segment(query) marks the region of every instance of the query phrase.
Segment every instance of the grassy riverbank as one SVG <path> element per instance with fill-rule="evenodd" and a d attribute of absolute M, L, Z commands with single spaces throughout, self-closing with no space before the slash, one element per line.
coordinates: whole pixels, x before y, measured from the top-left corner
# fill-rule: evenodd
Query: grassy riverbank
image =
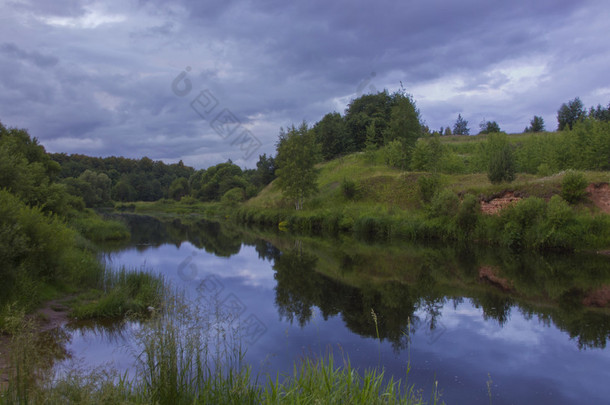
<path fill-rule="evenodd" d="M 318 193 L 305 201 L 303 210 L 295 211 L 290 202 L 282 198 L 281 191 L 275 182 L 266 187 L 259 195 L 246 202 L 233 216 L 241 223 L 278 227 L 296 232 L 317 234 L 347 232 L 366 239 L 383 240 L 398 238 L 423 241 L 431 240 L 475 242 L 541 250 L 601 249 L 610 246 L 610 218 L 586 198 L 573 205 L 568 204 L 561 196 L 566 171 L 547 176 L 520 173 L 512 183 L 492 184 L 485 174 L 436 174 L 424 172 L 407 172 L 374 163 L 364 153 L 347 156 L 319 165 Z M 509 194 L 515 196 L 515 204 L 502 210 L 498 216 L 482 213 L 481 204 Z M 609 172 L 583 172 L 586 183 L 604 183 L 610 180 Z"/>
<path fill-rule="evenodd" d="M 44 302 L 68 296 L 73 298 L 67 303 L 73 311 L 72 316 L 104 317 L 119 316 L 135 311 L 144 312 L 143 308 L 154 305 L 160 298 L 159 285 L 162 281 L 138 272 L 112 271 L 98 260 L 95 242 L 129 238 L 129 232 L 122 222 L 104 220 L 92 211 L 70 213 L 68 219 L 44 213 L 40 208 L 27 206 L 17 198 L 4 190 L 0 190 L 0 215 L 2 219 L 1 251 L 2 267 L 0 278 L 3 287 L 0 291 L 0 333 L 13 333 L 24 319 Z"/>

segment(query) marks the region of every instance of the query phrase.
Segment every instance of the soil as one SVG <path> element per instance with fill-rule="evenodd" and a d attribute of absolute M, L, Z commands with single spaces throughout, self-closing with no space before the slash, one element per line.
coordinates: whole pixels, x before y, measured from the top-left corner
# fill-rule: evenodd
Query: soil
<path fill-rule="evenodd" d="M 516 193 L 509 191 L 504 193 L 497 197 L 491 199 L 487 201 L 483 200 L 480 201 L 481 211 L 485 214 L 492 215 L 496 215 L 503 209 L 517 202 L 523 198 L 514 194 Z"/>
<path fill-rule="evenodd" d="M 37 324 L 37 330 L 40 332 L 45 332 L 65 325 L 69 320 L 68 315 L 69 309 L 60 301 L 53 300 L 48 302 L 40 309 L 36 311 L 34 316 Z"/>
<path fill-rule="evenodd" d="M 522 199 L 522 197 L 517 193 L 511 191 L 507 191 L 488 199 L 482 198 L 480 202 L 481 210 L 484 214 L 495 215 L 499 213 L 503 209 L 513 204 Z M 595 206 L 605 213 L 610 213 L 610 185 L 607 183 L 601 182 L 603 183 L 591 183 L 586 189 L 589 197 Z"/>
<path fill-rule="evenodd" d="M 588 186 L 586 190 L 591 200 L 602 212 L 606 213 L 610 213 L 610 187 L 608 183 L 593 183 Z"/>
<path fill-rule="evenodd" d="M 37 332 L 47 332 L 63 326 L 69 322 L 68 314 L 69 308 L 64 305 L 61 301 L 53 300 L 45 303 L 43 307 L 39 309 L 33 314 L 26 318 L 33 321 Z M 10 336 L 6 335 L 0 335 L 0 390 L 4 389 L 8 385 L 9 369 L 9 360 Z"/>
<path fill-rule="evenodd" d="M 493 267 L 489 266 L 481 266 L 479 269 L 479 279 L 503 290 L 504 291 L 512 291 L 512 284 L 509 280 L 500 277 L 496 275 L 497 269 Z"/>
<path fill-rule="evenodd" d="M 587 306 L 602 307 L 600 308 L 606 307 L 610 305 L 610 285 L 605 285 L 600 288 L 589 293 L 583 300 L 583 305 Z"/>

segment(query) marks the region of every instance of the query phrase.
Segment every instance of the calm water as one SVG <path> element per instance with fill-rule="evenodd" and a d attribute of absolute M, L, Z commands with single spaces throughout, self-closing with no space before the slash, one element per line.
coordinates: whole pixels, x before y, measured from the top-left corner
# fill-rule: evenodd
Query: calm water
<path fill-rule="evenodd" d="M 245 331 L 246 359 L 256 372 L 290 373 L 293 363 L 305 355 L 332 352 L 336 358 L 347 357 L 358 369 L 381 366 L 394 377 L 404 377 L 410 360 L 408 382 L 430 394 L 436 380 L 446 403 L 489 404 L 488 381 L 494 404 L 519 404 L 608 403 L 610 396 L 610 351 L 606 347 L 610 334 L 610 311 L 584 308 L 581 303 L 590 289 L 610 282 L 610 260 L 605 257 L 516 255 L 507 251 L 458 249 L 444 246 L 417 246 L 408 244 L 372 245 L 348 239 L 297 238 L 235 229 L 200 220 L 188 225 L 179 221 L 163 222 L 149 217 L 125 216 L 134 233 L 131 243 L 108 248 L 104 259 L 114 267 L 146 268 L 164 275 L 172 284 L 183 289 L 196 306 L 212 299 L 237 313 Z M 130 323 L 122 325 L 71 325 L 67 347 L 75 364 L 93 366 L 107 364 L 133 374 L 132 333 L 141 326 Z M 506 293 L 498 285 L 480 280 L 480 267 L 488 267 L 510 283 L 512 292 Z M 373 321 L 372 309 L 378 320 L 377 330 Z"/>

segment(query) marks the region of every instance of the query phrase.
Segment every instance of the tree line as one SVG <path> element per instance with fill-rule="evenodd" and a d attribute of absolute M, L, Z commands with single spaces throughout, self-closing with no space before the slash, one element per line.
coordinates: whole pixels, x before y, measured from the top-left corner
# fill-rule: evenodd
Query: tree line
<path fill-rule="evenodd" d="M 0 175 L 4 182 L 28 197 L 28 202 L 60 210 L 62 204 L 82 205 L 86 207 L 110 206 L 112 202 L 153 201 L 165 198 L 179 200 L 186 197 L 205 202 L 224 200 L 231 203 L 242 201 L 255 195 L 280 173 L 279 183 L 287 196 L 300 208 L 305 197 L 315 191 L 315 163 L 362 151 L 371 161 L 406 170 L 464 173 L 478 171 L 494 172 L 491 178 L 510 181 L 516 171 L 533 172 L 571 167 L 603 170 L 609 166 L 606 157 L 605 129 L 596 124 L 610 122 L 610 105 L 585 108 L 578 97 L 561 105 L 557 113 L 559 131 L 577 131 L 579 141 L 565 139 L 558 143 L 538 139 L 524 142 L 517 147 L 498 135 L 474 155 L 488 154 L 469 160 L 463 158 L 463 154 L 440 143 L 437 136 L 470 134 L 468 122 L 459 114 L 452 128 L 448 126 L 432 131 L 423 121 L 414 99 L 402 89 L 393 93 L 386 91 L 362 95 L 349 103 L 343 115 L 336 112 L 328 113 L 311 127 L 305 123 L 280 130 L 275 156 L 260 155 L 255 169 L 242 169 L 229 160 L 198 171 L 182 163 L 168 164 L 148 158 L 132 159 L 115 156 L 103 158 L 61 153 L 49 154 L 24 130 L 2 128 L 3 133 L 10 133 L 11 137 L 5 137 Z M 495 121 L 484 121 L 479 124 L 480 134 L 502 134 L 500 127 Z M 545 124 L 543 118 L 535 115 L 523 132 L 545 132 Z M 14 152 L 7 145 L 16 142 L 26 155 Z M 580 159 L 589 163 L 573 162 Z"/>
<path fill-rule="evenodd" d="M 305 198 L 316 191 L 316 175 L 315 164 L 355 152 L 363 152 L 372 163 L 380 163 L 405 170 L 460 173 L 487 172 L 489 179 L 495 183 L 514 180 L 516 172 L 541 173 L 562 169 L 610 170 L 610 103 L 607 108 L 600 105 L 586 110 L 579 98 L 563 103 L 557 113 L 559 135 L 552 139 L 536 137 L 521 140 L 517 145 L 501 130 L 497 122 L 482 120 L 479 134 L 489 134 L 488 140 L 475 146 L 466 146 L 466 151 L 453 148 L 440 142 L 439 137 L 445 135 L 469 135 L 468 121 L 459 114 L 453 128 L 441 127 L 439 131 L 431 131 L 422 120 L 414 99 L 402 89 L 391 94 L 386 91 L 361 96 L 351 101 L 342 115 L 336 112 L 329 113 L 311 127 L 304 122 L 298 127 L 293 125 L 286 130 L 282 128 L 276 145 L 278 184 L 287 198 L 293 201 L 296 209 L 300 209 Z M 534 116 L 523 133 L 545 133 L 545 125 L 542 117 Z"/>
<path fill-rule="evenodd" d="M 230 161 L 222 163 L 200 170 L 184 165 L 182 161 L 174 164 L 166 164 L 161 161 L 154 161 L 147 157 L 139 159 L 130 159 L 122 157 L 93 157 L 76 154 L 55 153 L 50 156 L 57 169 L 57 177 L 71 195 L 81 197 L 86 207 L 97 207 L 111 205 L 113 201 L 121 202 L 142 201 L 155 201 L 165 198 L 179 200 L 187 196 L 202 201 L 219 201 L 230 189 L 235 198 L 242 199 L 256 194 L 258 190 L 274 179 L 274 158 L 261 155 L 257 164 L 257 169 L 244 170 Z"/>

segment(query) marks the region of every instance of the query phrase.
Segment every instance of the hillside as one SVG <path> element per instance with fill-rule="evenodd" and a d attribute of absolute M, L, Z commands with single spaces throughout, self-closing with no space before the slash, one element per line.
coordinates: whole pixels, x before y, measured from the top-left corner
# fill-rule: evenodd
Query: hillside
<path fill-rule="evenodd" d="M 405 171 L 382 164 L 368 162 L 364 153 L 356 153 L 319 164 L 318 193 L 305 202 L 305 210 L 328 209 L 360 210 L 374 208 L 386 210 L 416 210 L 424 208 L 426 204 L 422 202 L 417 179 L 433 175 L 429 172 Z M 450 190 L 459 196 L 471 193 L 484 202 L 500 197 L 507 193 L 511 193 L 519 198 L 534 196 L 549 200 L 554 195 L 561 194 L 561 185 L 565 171 L 546 176 L 523 173 L 518 173 L 515 180 L 510 183 L 492 184 L 485 173 L 453 174 L 438 173 L 440 188 Z M 279 187 L 273 181 L 256 196 L 245 203 L 246 207 L 283 209 L 292 207 L 290 203 L 283 200 Z M 610 193 L 607 187 L 591 188 L 597 192 L 594 201 L 586 201 L 580 205 L 594 212 L 598 209 L 607 210 L 607 197 Z M 602 171 L 589 171 L 583 173 L 588 183 L 592 184 L 609 183 L 610 173 Z M 347 181 L 355 182 L 356 190 L 354 198 L 346 198 L 341 185 Z M 468 137 L 465 141 L 447 140 L 457 145 L 470 142 L 477 142 L 476 137 Z"/>
<path fill-rule="evenodd" d="M 565 159 L 568 154 L 560 145 L 571 144 L 571 155 L 581 140 L 574 141 L 565 133 L 544 133 L 540 134 L 501 135 L 511 144 L 516 168 L 513 181 L 492 183 L 483 168 L 490 164 L 491 136 L 447 137 L 421 139 L 415 149 L 440 151 L 435 159 L 413 153 L 411 163 L 420 159 L 421 165 L 432 169 L 424 171 L 403 170 L 392 166 L 386 158 L 387 148 L 355 153 L 318 164 L 317 192 L 304 200 L 302 210 L 296 211 L 292 201 L 285 199 L 276 180 L 263 189 L 257 196 L 245 202 L 235 215 L 239 222 L 269 226 L 299 233 L 317 234 L 346 232 L 371 240 L 395 239 L 458 241 L 501 245 L 518 249 L 551 250 L 604 250 L 610 247 L 610 191 L 610 171 L 586 170 L 588 160 L 576 155 L 568 166 Z M 570 197 L 567 184 L 576 181 L 578 185 L 577 197 Z M 542 156 L 533 152 L 545 145 L 555 145 Z M 580 171 L 564 170 L 568 167 L 579 167 L 579 161 L 585 169 Z M 538 167 L 537 173 L 532 173 L 531 167 Z"/>

